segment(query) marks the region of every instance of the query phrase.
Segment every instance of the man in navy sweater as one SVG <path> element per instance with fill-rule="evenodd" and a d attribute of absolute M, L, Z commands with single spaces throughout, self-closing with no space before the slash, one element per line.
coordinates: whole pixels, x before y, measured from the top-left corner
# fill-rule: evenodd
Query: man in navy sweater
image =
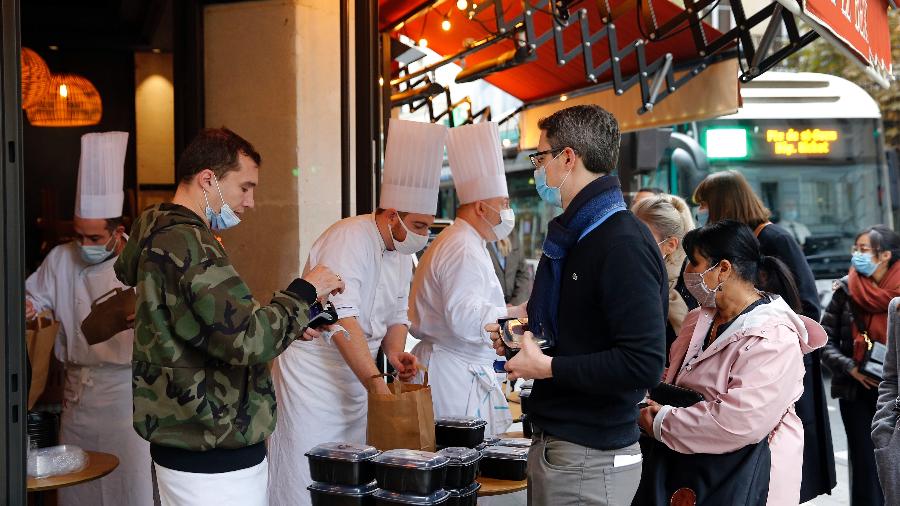
<path fill-rule="evenodd" d="M 510 378 L 536 379 L 528 405 L 535 431 L 528 464 L 530 505 L 630 505 L 641 477 L 637 404 L 642 400 L 647 389 L 659 383 L 665 359 L 667 275 L 659 249 L 649 230 L 626 209 L 617 177 L 610 175 L 617 163 L 620 135 L 616 119 L 600 106 L 586 105 L 564 109 L 538 122 L 541 133 L 537 154 L 532 155 L 537 190 L 542 199 L 565 210 L 562 215 L 551 221 L 528 307 L 529 328 L 545 341 L 546 353 L 530 339 L 524 339 L 518 352 L 506 365 Z M 498 325 L 487 326 L 499 355 L 503 347 Z"/>

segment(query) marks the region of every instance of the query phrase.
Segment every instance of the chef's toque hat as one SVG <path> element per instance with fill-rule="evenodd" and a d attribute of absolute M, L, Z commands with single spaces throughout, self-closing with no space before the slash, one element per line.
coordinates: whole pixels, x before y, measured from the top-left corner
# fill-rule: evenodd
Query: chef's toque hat
<path fill-rule="evenodd" d="M 508 197 L 507 185 L 501 149 L 498 125 L 493 122 L 482 122 L 451 129 L 447 141 L 449 164 L 458 196 L 461 204 L 497 197 Z"/>
<path fill-rule="evenodd" d="M 404 212 L 432 215 L 436 214 L 441 169 L 443 162 L 447 128 L 442 125 L 429 123 L 391 119 L 389 125 L 389 130 L 385 155 L 379 208 L 386 209 L 394 209 Z"/>
<path fill-rule="evenodd" d="M 124 166 L 128 136 L 128 132 L 106 132 L 84 134 L 81 139 L 81 153 L 78 176 L 75 209 L 75 215 L 82 218 L 97 219 L 116 218 L 122 216 L 124 196 L 123 188 L 124 176 Z"/>

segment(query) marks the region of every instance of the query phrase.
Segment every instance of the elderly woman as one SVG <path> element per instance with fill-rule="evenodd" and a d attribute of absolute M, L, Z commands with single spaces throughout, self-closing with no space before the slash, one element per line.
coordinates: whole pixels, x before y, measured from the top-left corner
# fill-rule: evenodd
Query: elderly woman
<path fill-rule="evenodd" d="M 697 301 L 691 296 L 686 297 L 675 288 L 685 266 L 686 255 L 680 244 L 686 233 L 694 228 L 690 210 L 686 202 L 678 196 L 662 194 L 641 199 L 630 208 L 637 218 L 647 225 L 658 244 L 666 265 L 669 287 L 669 293 L 666 350 L 672 344 L 680 331 L 685 317 L 689 311 L 697 307 Z"/>
<path fill-rule="evenodd" d="M 686 454 L 725 454 L 767 440 L 772 455 L 767 504 L 782 505 L 799 504 L 803 440 L 803 426 L 793 407 L 803 392 L 803 355 L 825 344 L 826 334 L 818 323 L 795 313 L 783 299 L 757 290 L 756 283 L 760 274 L 779 279 L 781 285 L 795 291 L 790 274 L 781 262 L 761 255 L 758 242 L 749 228 L 738 222 L 726 220 L 689 232 L 683 239 L 689 262 L 684 275 L 687 285 L 702 306 L 686 317 L 682 330 L 670 351 L 670 365 L 665 374 L 665 382 L 701 393 L 704 399 L 686 408 L 652 404 L 642 410 L 639 422 L 643 430 L 675 452 Z"/>
<path fill-rule="evenodd" d="M 771 214 L 741 173 L 733 170 L 729 170 L 710 174 L 695 189 L 692 200 L 701 207 L 697 217 L 701 225 L 727 219 L 738 221 L 748 226 L 758 238 L 761 253 L 778 259 L 786 265 L 794 277 L 802 305 L 801 314 L 818 321 L 820 317 L 819 301 L 813 273 L 799 244 L 792 234 L 779 225 L 770 223 L 769 218 Z M 797 412 L 803 422 L 805 442 L 801 500 L 805 502 L 830 491 L 836 484 L 834 456 L 819 351 L 805 356 L 804 396 L 797 402 Z"/>

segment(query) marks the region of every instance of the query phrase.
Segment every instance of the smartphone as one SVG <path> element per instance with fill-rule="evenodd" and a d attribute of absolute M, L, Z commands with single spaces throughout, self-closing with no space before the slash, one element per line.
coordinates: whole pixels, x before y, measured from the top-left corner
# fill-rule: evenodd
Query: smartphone
<path fill-rule="evenodd" d="M 326 301 L 324 305 L 317 301 L 312 305 L 310 307 L 310 319 L 308 327 L 317 330 L 326 326 L 335 324 L 338 320 L 336 309 L 331 301 Z"/>

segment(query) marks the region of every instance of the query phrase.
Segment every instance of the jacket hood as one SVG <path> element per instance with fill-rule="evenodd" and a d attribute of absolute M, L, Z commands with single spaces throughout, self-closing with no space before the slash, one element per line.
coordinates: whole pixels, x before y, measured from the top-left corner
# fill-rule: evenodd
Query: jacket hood
<path fill-rule="evenodd" d="M 146 241 L 158 232 L 176 225 L 186 225 L 206 228 L 207 226 L 197 214 L 182 206 L 170 203 L 164 203 L 147 208 L 138 218 L 133 225 L 130 236 L 115 265 L 115 269 L 118 279 L 123 283 L 129 286 L 136 286 L 138 278 L 138 271 L 139 261 Z"/>
<path fill-rule="evenodd" d="M 748 313 L 739 317 L 727 330 L 721 338 L 725 338 L 738 332 L 753 331 L 757 329 L 769 328 L 779 325 L 784 325 L 795 331 L 798 336 L 802 352 L 806 354 L 824 346 L 827 341 L 827 334 L 820 324 L 809 318 L 795 313 L 790 307 L 780 296 L 769 294 L 773 298 L 771 302 L 759 306 Z"/>

